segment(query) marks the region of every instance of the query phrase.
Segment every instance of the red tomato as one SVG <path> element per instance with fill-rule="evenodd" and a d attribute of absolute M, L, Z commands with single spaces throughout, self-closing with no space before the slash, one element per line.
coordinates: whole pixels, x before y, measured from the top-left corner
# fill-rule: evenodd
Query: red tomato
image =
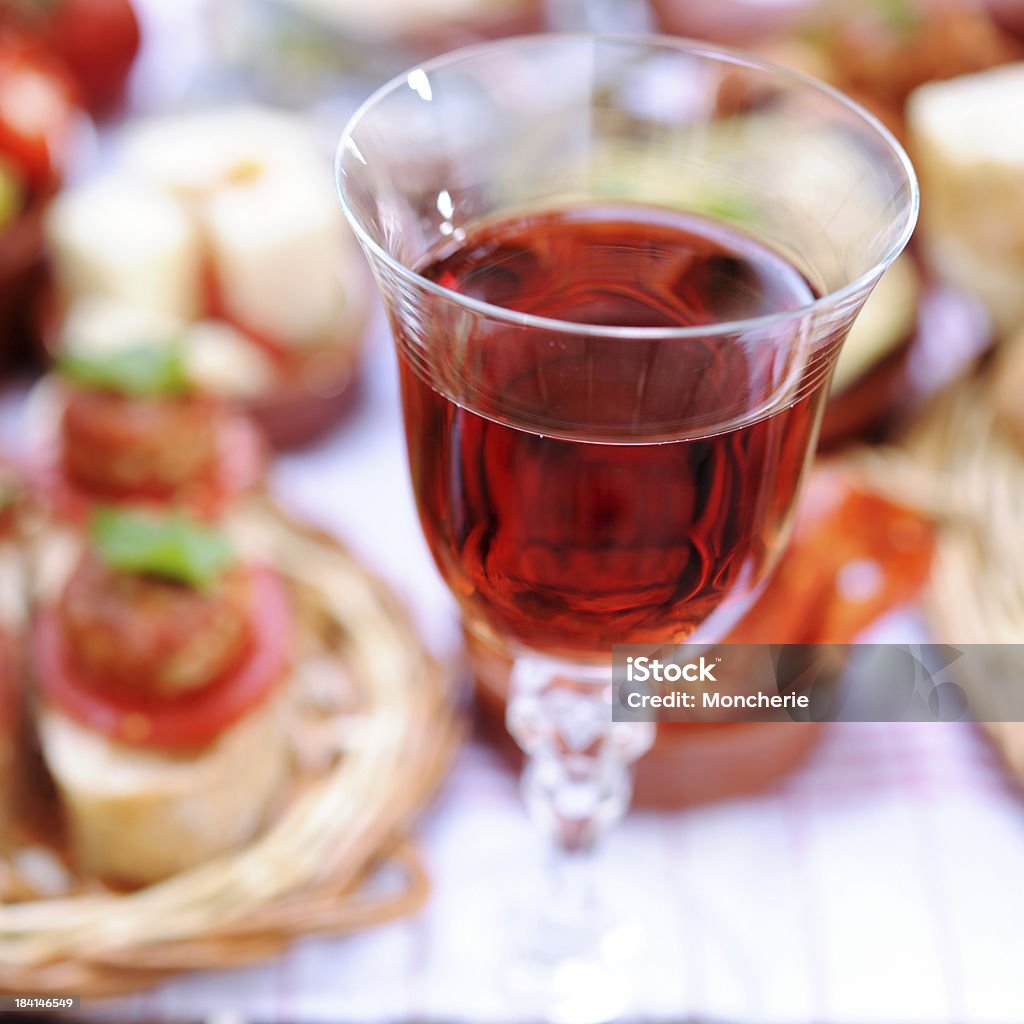
<path fill-rule="evenodd" d="M 47 193 L 58 188 L 81 110 L 77 102 L 77 90 L 59 62 L 44 52 L 38 44 L 9 29 L 0 29 L 0 153 L 6 154 L 22 172 L 31 191 Z"/>
<path fill-rule="evenodd" d="M 208 744 L 268 696 L 282 680 L 289 663 L 293 632 L 289 601 L 283 583 L 274 571 L 261 567 L 252 569 L 251 650 L 243 662 L 222 678 L 199 691 L 170 700 L 131 696 L 119 691 L 104 691 L 76 672 L 54 609 L 45 609 L 37 616 L 32 635 L 32 649 L 35 679 L 41 693 L 59 709 L 83 725 L 118 742 L 141 747 L 161 749 L 197 748 Z"/>
<path fill-rule="evenodd" d="M 98 503 L 164 508 L 170 505 L 183 506 L 200 518 L 217 519 L 229 503 L 258 485 L 266 465 L 266 446 L 258 430 L 248 418 L 238 415 L 228 415 L 221 426 L 219 465 L 211 478 L 199 481 L 171 495 L 155 495 L 144 492 L 132 493 L 94 492 L 79 486 L 64 473 L 59 452 L 48 452 L 28 471 L 32 487 L 60 518 L 73 522 L 86 519 Z"/>
<path fill-rule="evenodd" d="M 21 0 L 0 0 L 0 12 L 9 7 L 20 28 L 31 34 L 65 64 L 78 84 L 87 107 L 93 114 L 108 114 L 120 106 L 130 71 L 140 45 L 139 24 L 130 0 L 48 0 L 44 3 Z"/>

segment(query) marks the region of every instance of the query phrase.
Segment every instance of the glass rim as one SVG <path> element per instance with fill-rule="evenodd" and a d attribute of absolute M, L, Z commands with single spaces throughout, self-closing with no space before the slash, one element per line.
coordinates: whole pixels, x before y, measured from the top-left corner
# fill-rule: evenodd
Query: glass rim
<path fill-rule="evenodd" d="M 920 189 L 916 173 L 904 147 L 878 117 L 838 89 L 810 75 L 736 49 L 690 38 L 646 33 L 564 32 L 513 36 L 468 45 L 420 62 L 396 75 L 372 92 L 351 116 L 341 134 L 334 161 L 336 191 L 345 216 L 357 239 L 372 256 L 405 282 L 474 313 L 521 328 L 625 340 L 689 339 L 741 334 L 805 319 L 840 305 L 870 286 L 898 257 L 912 237 L 919 217 Z M 879 259 L 853 280 L 792 309 L 745 318 L 678 327 L 635 327 L 582 323 L 524 313 L 463 294 L 429 279 L 390 254 L 373 238 L 347 200 L 342 169 L 343 156 L 368 113 L 400 88 L 405 87 L 416 70 L 426 74 L 502 50 L 514 50 L 546 43 L 600 41 L 681 52 L 765 72 L 821 94 L 854 114 L 884 143 L 897 165 L 902 169 L 909 191 L 905 221 L 902 231 Z"/>

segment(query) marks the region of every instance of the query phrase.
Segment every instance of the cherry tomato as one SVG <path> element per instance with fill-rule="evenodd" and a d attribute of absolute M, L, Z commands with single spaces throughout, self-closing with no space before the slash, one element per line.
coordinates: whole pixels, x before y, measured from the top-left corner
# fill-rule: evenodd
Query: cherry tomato
<path fill-rule="evenodd" d="M 86 106 L 95 116 L 111 113 L 121 105 L 130 71 L 140 45 L 139 23 L 130 0 L 0 0 L 0 12 L 5 13 L 24 31 L 30 34 L 65 64 L 78 84 Z"/>
<path fill-rule="evenodd" d="M 81 111 L 77 101 L 77 89 L 57 59 L 47 54 L 38 43 L 8 28 L 0 28 L 0 151 L 21 173 L 30 192 L 46 194 L 59 187 Z"/>

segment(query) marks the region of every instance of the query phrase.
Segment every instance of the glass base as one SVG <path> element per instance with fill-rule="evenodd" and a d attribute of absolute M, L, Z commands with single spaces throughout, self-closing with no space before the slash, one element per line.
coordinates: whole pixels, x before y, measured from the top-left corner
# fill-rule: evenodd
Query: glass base
<path fill-rule="evenodd" d="M 644 949 L 645 935 L 643 925 L 604 906 L 590 906 L 582 913 L 572 910 L 560 900 L 550 903 L 534 892 L 530 898 L 523 899 L 509 916 L 508 947 L 502 973 L 502 986 L 510 1006 L 520 1018 L 557 1024 L 603 1024 L 625 1017 L 635 1008 L 637 968 Z"/>

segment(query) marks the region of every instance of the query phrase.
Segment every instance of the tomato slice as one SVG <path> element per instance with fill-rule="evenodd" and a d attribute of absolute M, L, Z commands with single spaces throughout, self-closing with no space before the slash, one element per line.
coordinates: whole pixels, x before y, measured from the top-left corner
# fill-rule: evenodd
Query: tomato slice
<path fill-rule="evenodd" d="M 34 488 L 62 519 L 75 523 L 87 519 L 97 504 L 126 505 L 157 508 L 184 507 L 201 518 L 217 519 L 232 501 L 256 486 L 262 478 L 267 459 L 266 445 L 259 430 L 246 416 L 232 415 L 225 418 L 218 443 L 221 458 L 212 476 L 169 495 L 144 492 L 96 492 L 79 486 L 64 473 L 58 451 L 49 451 L 34 465 L 29 474 Z"/>
<path fill-rule="evenodd" d="M 266 698 L 282 680 L 289 665 L 293 626 L 288 597 L 280 577 L 268 567 L 252 568 L 251 647 L 244 661 L 220 679 L 199 691 L 171 700 L 129 696 L 101 689 L 76 671 L 70 652 L 66 649 L 58 615 L 53 607 L 39 612 L 33 628 L 32 641 L 35 682 L 41 693 L 61 710 L 81 724 L 120 743 L 149 748 L 177 750 L 205 746 Z"/>

